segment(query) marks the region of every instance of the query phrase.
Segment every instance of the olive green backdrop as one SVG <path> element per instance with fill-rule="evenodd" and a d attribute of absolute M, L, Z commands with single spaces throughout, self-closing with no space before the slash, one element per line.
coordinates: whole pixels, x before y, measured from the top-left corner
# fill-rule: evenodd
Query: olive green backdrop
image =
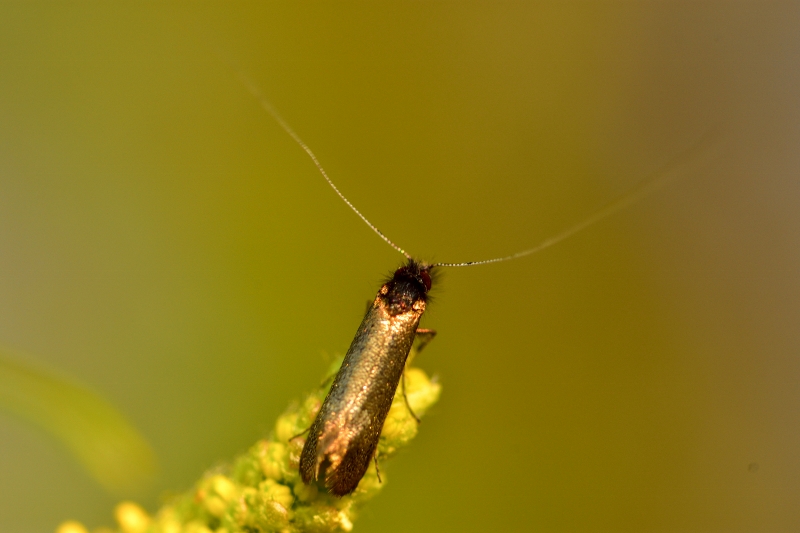
<path fill-rule="evenodd" d="M 331 356 L 346 350 L 369 298 L 402 258 L 373 235 L 334 195 L 301 151 L 259 107 L 216 51 L 242 65 L 316 153 L 342 190 L 389 237 L 422 259 L 450 261 L 494 257 L 529 247 L 583 218 L 667 164 L 676 163 L 676 182 L 625 211 L 540 254 L 514 262 L 444 272 L 424 324 L 440 332 L 418 363 L 444 383 L 443 396 L 410 449 L 383 467 L 389 484 L 356 525 L 357 531 L 779 531 L 800 529 L 800 281 L 798 271 L 800 9 L 797 3 L 640 2 L 402 3 L 6 3 L 0 6 L 0 344 L 65 372 L 107 398 L 130 418 L 155 448 L 162 471 L 148 492 L 118 495 L 106 494 L 56 441 L 11 417 L 0 416 L 0 531 L 47 532 L 68 517 L 94 526 L 111 523 L 111 508 L 120 496 L 132 496 L 154 511 L 162 494 L 187 488 L 207 468 L 234 456 L 266 432 L 287 403 L 318 384 Z M 711 131 L 719 132 L 696 156 L 681 155 Z"/>

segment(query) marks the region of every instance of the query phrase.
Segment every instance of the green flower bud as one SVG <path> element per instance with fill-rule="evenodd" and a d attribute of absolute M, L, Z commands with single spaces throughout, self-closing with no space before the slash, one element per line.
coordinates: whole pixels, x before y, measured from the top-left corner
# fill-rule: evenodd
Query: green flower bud
<path fill-rule="evenodd" d="M 257 446 L 257 451 L 261 470 L 266 478 L 278 481 L 283 480 L 288 460 L 288 455 L 287 446 L 279 442 L 261 441 Z"/>
<path fill-rule="evenodd" d="M 315 484 L 307 485 L 298 478 L 294 483 L 293 488 L 293 492 L 296 498 L 301 502 L 309 502 L 315 500 L 318 496 L 319 490 Z"/>
<path fill-rule="evenodd" d="M 65 521 L 60 524 L 56 530 L 56 533 L 88 533 L 88 530 L 80 522 L 74 521 Z"/>
<path fill-rule="evenodd" d="M 141 507 L 134 503 L 125 501 L 117 505 L 114 511 L 114 515 L 122 533 L 144 533 L 150 524 L 150 518 Z"/>
<path fill-rule="evenodd" d="M 259 485 L 259 490 L 263 493 L 263 498 L 267 501 L 275 501 L 279 503 L 285 508 L 290 509 L 294 502 L 294 497 L 290 488 L 290 487 L 280 484 L 271 479 L 267 479 Z"/>

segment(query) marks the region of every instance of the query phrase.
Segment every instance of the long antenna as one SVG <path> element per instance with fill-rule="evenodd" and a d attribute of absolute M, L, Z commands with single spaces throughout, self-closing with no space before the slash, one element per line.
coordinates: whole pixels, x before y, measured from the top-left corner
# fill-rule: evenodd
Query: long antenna
<path fill-rule="evenodd" d="M 564 240 L 598 222 L 639 201 L 676 178 L 674 171 L 677 166 L 707 146 L 709 140 L 715 135 L 708 133 L 697 143 L 667 165 L 654 173 L 633 189 L 612 202 L 582 221 L 528 249 L 506 256 L 489 259 L 456 263 L 439 262 L 427 266 L 431 267 L 466 267 L 501 262 L 520 258 L 537 253 Z M 343 201 L 378 235 L 393 248 L 405 256 L 409 260 L 413 259 L 407 252 L 389 239 L 356 208 L 340 191 L 330 178 L 313 152 L 280 115 L 255 84 L 245 73 L 222 54 L 218 52 L 221 58 L 232 67 L 241 81 L 261 105 L 306 153 L 330 186 Z"/>
<path fill-rule="evenodd" d="M 328 175 L 311 149 L 288 124 L 281 116 L 266 97 L 261 92 L 254 82 L 243 72 L 230 63 L 230 61 L 227 61 L 235 71 L 240 80 L 258 101 L 264 110 L 268 112 L 288 135 L 305 151 L 321 174 L 330 186 L 335 192 L 352 210 L 370 228 L 387 243 L 393 248 L 410 260 L 411 256 L 402 248 L 397 245 L 392 241 L 363 215 L 344 195 L 333 182 Z"/>
<path fill-rule="evenodd" d="M 543 241 L 534 247 L 506 256 L 483 260 L 454 263 L 434 263 L 431 267 L 462 267 L 501 262 L 516 259 L 537 253 L 564 240 L 598 222 L 643 199 L 676 178 L 675 168 L 705 147 L 712 135 L 707 133 L 702 140 L 694 145 L 667 165 L 656 171 L 634 188 L 582 221 Z"/>

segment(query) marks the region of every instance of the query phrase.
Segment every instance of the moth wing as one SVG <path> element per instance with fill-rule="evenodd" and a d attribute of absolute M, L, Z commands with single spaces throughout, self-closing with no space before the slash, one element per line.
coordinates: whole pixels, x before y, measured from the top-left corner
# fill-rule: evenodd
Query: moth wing
<path fill-rule="evenodd" d="M 326 470 L 325 485 L 331 493 L 337 496 L 343 496 L 354 491 L 365 474 L 374 455 L 379 438 L 369 437 L 363 434 L 350 442 L 347 450 L 337 468 Z"/>

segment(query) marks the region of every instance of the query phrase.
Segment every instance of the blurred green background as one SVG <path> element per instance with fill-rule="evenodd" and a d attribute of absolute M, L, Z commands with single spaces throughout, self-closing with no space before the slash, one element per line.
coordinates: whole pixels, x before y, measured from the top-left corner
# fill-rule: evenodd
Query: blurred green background
<path fill-rule="evenodd" d="M 312 148 L 345 194 L 389 237 L 423 260 L 478 260 L 522 250 L 573 224 L 669 163 L 677 163 L 679 180 L 635 206 L 536 256 L 514 262 L 445 272 L 423 324 L 440 332 L 418 363 L 443 381 L 443 396 L 409 450 L 383 467 L 389 484 L 356 524 L 357 531 L 787 531 L 800 529 L 800 208 L 800 8 L 797 2 L 432 3 L 3 3 L 0 7 L 0 344 L 71 376 L 116 405 L 150 441 L 162 473 L 145 493 L 108 495 L 59 444 L 15 418 L 0 414 L 0 531 L 45 532 L 71 517 L 93 526 L 112 523 L 111 509 L 120 496 L 134 496 L 152 512 L 165 492 L 184 490 L 206 469 L 234 456 L 268 431 L 289 401 L 317 385 L 332 355 L 346 350 L 368 300 L 402 258 L 371 233 L 334 195 L 299 148 L 265 114 L 215 50 L 238 62 Z M 681 155 L 713 129 L 717 141 L 694 158 Z"/>

